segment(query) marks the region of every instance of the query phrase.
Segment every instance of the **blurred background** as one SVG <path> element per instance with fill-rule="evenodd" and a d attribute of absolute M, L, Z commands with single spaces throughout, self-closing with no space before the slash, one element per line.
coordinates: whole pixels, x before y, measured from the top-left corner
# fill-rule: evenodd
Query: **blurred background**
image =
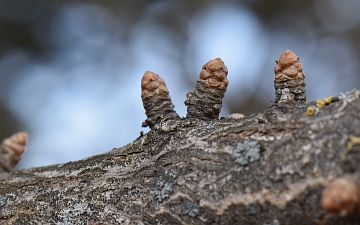
<path fill-rule="evenodd" d="M 142 121 L 146 118 L 140 96 L 140 81 L 145 70 L 150 70 L 160 75 L 166 82 L 178 115 L 185 116 L 186 109 L 183 103 L 186 98 L 186 93 L 193 90 L 202 65 L 213 58 L 220 57 L 228 67 L 229 86 L 223 102 L 221 117 L 237 111 L 246 115 L 263 110 L 275 98 L 273 83 L 275 61 L 285 49 L 290 49 L 299 56 L 304 68 L 308 102 L 360 87 L 359 59 L 360 53 L 360 5 L 357 0 L 302 0 L 244 0 L 240 1 L 168 0 L 161 1 L 139 0 L 116 1 L 110 0 L 83 1 L 65 0 L 0 0 L 0 113 L 1 139 L 18 131 L 28 131 L 30 138 L 26 150 L 17 168 L 25 168 L 77 160 L 111 150 L 129 143 L 139 136 L 139 131 L 149 131 L 141 127 Z"/>

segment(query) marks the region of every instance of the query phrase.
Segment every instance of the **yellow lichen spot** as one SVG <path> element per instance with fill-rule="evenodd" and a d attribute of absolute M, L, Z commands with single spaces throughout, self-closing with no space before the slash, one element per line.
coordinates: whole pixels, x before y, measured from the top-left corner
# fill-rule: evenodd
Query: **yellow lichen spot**
<path fill-rule="evenodd" d="M 329 104 L 332 100 L 333 96 L 332 98 L 332 95 L 328 96 L 327 98 L 321 99 L 316 100 L 316 103 L 317 109 L 321 109 L 322 108 L 327 104 Z"/>
<path fill-rule="evenodd" d="M 319 100 L 316 100 L 317 106 L 319 109 L 323 108 L 324 107 L 326 103 L 325 100 L 321 99 L 317 99 Z"/>
<path fill-rule="evenodd" d="M 302 162 L 304 165 L 308 163 L 309 163 L 309 158 L 304 158 L 302 161 Z"/>
<path fill-rule="evenodd" d="M 306 111 L 306 115 L 309 116 L 311 116 L 315 113 L 316 109 L 314 106 L 309 106 Z"/>
<path fill-rule="evenodd" d="M 323 99 L 327 105 L 328 104 L 332 101 L 333 96 L 331 95 L 330 94 L 327 98 Z"/>
<path fill-rule="evenodd" d="M 349 135 L 349 137 L 350 141 L 354 144 L 360 144 L 360 137 L 357 137 L 353 135 Z"/>
<path fill-rule="evenodd" d="M 318 172 L 318 168 L 316 166 L 314 169 L 313 167 L 312 174 L 314 174 L 314 175 Z"/>
<path fill-rule="evenodd" d="M 348 152 L 349 151 L 353 148 L 354 143 L 350 141 L 348 142 L 347 143 L 346 147 Z"/>
<path fill-rule="evenodd" d="M 274 189 L 273 192 L 278 196 L 279 195 L 281 191 L 278 189 Z"/>
<path fill-rule="evenodd" d="M 357 137 L 353 135 L 349 135 L 350 142 L 349 140 L 346 144 L 346 149 L 342 155 L 341 157 L 341 161 L 345 161 L 346 157 L 348 152 L 351 151 L 354 145 L 360 144 L 360 137 Z"/>
<path fill-rule="evenodd" d="M 341 159 L 342 162 L 345 161 L 347 154 L 348 151 L 346 151 L 342 154 Z"/>
<path fill-rule="evenodd" d="M 334 148 L 333 147 L 332 143 L 328 143 L 328 148 L 330 149 Z"/>

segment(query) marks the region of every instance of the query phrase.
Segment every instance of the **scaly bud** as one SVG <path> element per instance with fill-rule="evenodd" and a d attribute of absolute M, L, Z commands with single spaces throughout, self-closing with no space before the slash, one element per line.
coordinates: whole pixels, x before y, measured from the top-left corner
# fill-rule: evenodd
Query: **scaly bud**
<path fill-rule="evenodd" d="M 187 100 L 184 102 L 187 107 L 187 113 L 186 117 L 192 118 L 199 118 L 205 120 L 215 119 L 218 118 L 222 105 L 222 98 L 223 98 L 229 82 L 227 78 L 228 70 L 224 63 L 220 58 L 215 58 L 217 59 L 211 60 L 204 65 L 203 66 L 196 84 L 194 92 L 189 92 L 187 95 Z"/>
<path fill-rule="evenodd" d="M 293 101 L 301 103 L 306 103 L 305 83 L 304 80 L 305 76 L 303 73 L 303 68 L 298 57 L 290 50 L 285 50 L 282 54 L 278 60 L 276 60 L 277 65 L 274 68 L 275 77 L 274 81 L 276 100 L 275 98 L 275 103 L 282 102 L 291 102 Z"/>
<path fill-rule="evenodd" d="M 5 138 L 0 146 L 0 172 L 10 172 L 18 162 L 20 159 L 20 157 L 24 151 L 26 142 L 27 140 L 27 133 L 23 132 L 19 132 L 14 134 L 8 138 Z"/>
<path fill-rule="evenodd" d="M 352 181 L 348 179 L 342 178 L 337 178 L 330 183 L 324 190 L 322 194 L 322 198 L 321 203 L 323 209 L 329 212 L 337 214 L 341 216 L 346 216 L 355 213 L 359 213 L 360 207 L 360 199 L 358 186 Z"/>
<path fill-rule="evenodd" d="M 146 71 L 143 76 L 141 83 L 142 92 L 141 96 L 147 117 L 147 118 L 142 124 L 143 128 L 148 126 L 151 128 L 163 118 L 179 118 L 178 114 L 174 110 L 174 106 L 171 101 L 169 94 L 169 92 L 163 79 L 162 79 L 156 74 L 150 71 Z"/>

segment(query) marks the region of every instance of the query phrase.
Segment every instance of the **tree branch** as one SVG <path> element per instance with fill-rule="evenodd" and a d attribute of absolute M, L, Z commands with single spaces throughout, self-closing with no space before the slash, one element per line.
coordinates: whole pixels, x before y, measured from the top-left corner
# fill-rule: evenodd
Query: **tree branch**
<path fill-rule="evenodd" d="M 151 131 L 124 147 L 79 161 L 62 164 L 16 171 L 1 174 L 0 209 L 0 222 L 10 224 L 27 224 L 29 220 L 35 223 L 70 224 L 204 224 L 358 224 L 360 207 L 357 202 L 351 211 L 328 213 L 321 207 L 322 191 L 334 178 L 344 178 L 354 183 L 358 189 L 360 150 L 356 137 L 360 136 L 360 91 L 354 91 L 336 98 L 312 115 L 306 116 L 307 106 L 316 106 L 316 101 L 306 105 L 290 103 L 273 104 L 262 112 L 240 119 L 226 119 L 203 121 L 195 118 L 165 119 L 155 125 Z"/>
<path fill-rule="evenodd" d="M 147 117 L 142 126 L 150 126 L 151 131 L 123 147 L 79 161 L 0 174 L 0 223 L 5 224 L 68 224 L 261 224 L 265 225 L 292 224 L 358 224 L 360 220 L 360 196 L 359 192 L 360 168 L 360 91 L 354 90 L 335 98 L 331 96 L 306 105 L 305 85 L 302 65 L 295 54 L 288 50 L 279 57 L 275 70 L 276 101 L 262 112 L 246 117 L 239 115 L 217 119 L 228 83 L 226 67 L 220 57 L 204 64 L 194 91 L 187 94 L 188 115 L 180 119 L 175 111 L 164 81 L 157 75 L 147 70 L 142 80 L 142 98 Z M 26 142 L 21 142 L 18 153 Z"/>

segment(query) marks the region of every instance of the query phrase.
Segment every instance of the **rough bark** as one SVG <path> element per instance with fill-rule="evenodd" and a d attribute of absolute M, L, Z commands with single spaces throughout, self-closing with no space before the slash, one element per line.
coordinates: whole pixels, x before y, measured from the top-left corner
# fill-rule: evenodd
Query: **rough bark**
<path fill-rule="evenodd" d="M 0 223 L 5 224 L 264 224 L 359 224 L 360 218 L 359 214 L 343 216 L 326 213 L 321 206 L 322 191 L 335 178 L 342 177 L 358 182 L 360 177 L 360 146 L 352 142 L 349 136 L 360 137 L 360 103 L 359 92 L 353 91 L 316 110 L 315 115 L 305 114 L 309 105 L 316 106 L 316 101 L 308 104 L 288 103 L 272 104 L 262 112 L 240 119 L 222 118 L 218 120 L 203 121 L 195 118 L 166 119 L 155 125 L 152 130 L 126 146 L 82 160 L 58 165 L 16 171 L 0 174 Z"/>

